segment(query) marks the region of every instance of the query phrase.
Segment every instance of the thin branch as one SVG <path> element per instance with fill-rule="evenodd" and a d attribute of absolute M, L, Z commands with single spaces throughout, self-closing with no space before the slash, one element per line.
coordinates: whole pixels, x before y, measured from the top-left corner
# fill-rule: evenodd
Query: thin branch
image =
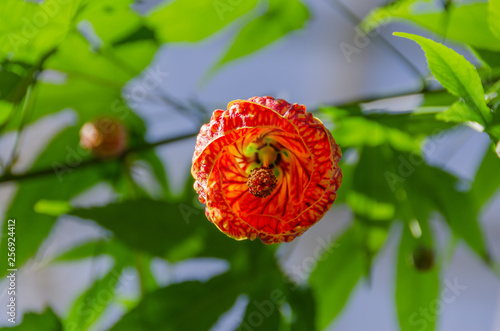
<path fill-rule="evenodd" d="M 34 83 L 28 87 L 21 112 L 21 121 L 18 129 L 16 132 L 16 136 L 14 144 L 10 158 L 4 166 L 4 171 L 7 173 L 11 173 L 12 168 L 15 164 L 19 156 L 19 150 L 23 135 L 24 131 L 23 131 L 26 123 L 31 114 L 31 111 L 33 107 L 34 99 L 33 95 Z"/>
<path fill-rule="evenodd" d="M 111 80 L 100 77 L 90 74 L 82 72 L 75 71 L 71 71 L 65 70 L 67 71 L 60 71 L 68 75 L 68 77 L 73 77 L 82 79 L 95 84 L 101 85 L 101 86 L 121 91 L 123 84 L 118 83 Z"/>
<path fill-rule="evenodd" d="M 401 97 L 405 97 L 414 95 L 418 95 L 426 93 L 437 93 L 442 92 L 447 90 L 443 88 L 430 89 L 426 87 L 416 90 L 410 90 L 392 93 L 384 94 L 380 94 L 370 95 L 348 101 L 343 101 L 339 103 L 326 104 L 325 106 L 332 106 L 342 108 L 354 105 L 382 100 L 384 100 Z M 496 74 L 489 77 L 483 80 L 483 84 L 486 88 L 490 88 L 486 91 L 493 91 L 496 85 L 500 90 L 500 81 L 496 81 L 500 78 L 500 74 Z M 491 84 L 496 84 L 492 87 L 489 87 Z"/>
<path fill-rule="evenodd" d="M 38 81 L 39 75 L 42 70 L 45 63 L 57 50 L 57 48 L 53 48 L 42 57 L 33 67 L 29 69 L 24 80 L 26 80 L 28 88 L 24 97 L 24 101 L 21 113 L 21 121 L 18 129 L 10 160 L 5 164 L 4 169 L 5 173 L 10 173 L 12 168 L 17 160 L 19 152 L 19 148 L 24 131 L 25 124 L 27 123 L 32 112 L 34 101 L 34 90 Z M 19 83 L 17 90 L 22 88 L 23 84 Z M 4 128 L 3 125 L 0 130 Z M 7 125 L 7 122 L 3 124 Z M 9 114 L 9 119 L 11 118 Z"/>
<path fill-rule="evenodd" d="M 98 159 L 96 158 L 87 160 L 82 162 L 76 166 L 70 163 L 62 164 L 58 168 L 75 170 L 98 165 L 109 162 L 112 162 L 122 158 L 129 154 L 146 150 L 162 145 L 171 143 L 196 136 L 198 132 L 191 133 L 171 138 L 167 138 L 159 141 L 136 146 L 129 149 L 118 157 L 106 159 Z M 54 167 L 51 167 L 21 174 L 8 174 L 0 177 L 0 183 L 4 183 L 12 181 L 18 181 L 36 178 L 43 176 L 57 175 Z"/>
<path fill-rule="evenodd" d="M 405 55 L 402 53 L 395 47 L 381 34 L 378 34 L 380 38 L 374 39 L 380 41 L 387 47 L 406 64 L 409 69 L 410 69 L 418 76 L 422 83 L 422 86 L 426 86 L 425 82 L 425 78 L 420 71 L 411 61 L 407 59 Z M 361 19 L 354 14 L 350 9 L 339 0 L 329 0 L 328 3 L 332 2 L 336 5 L 335 7 L 341 11 L 353 25 L 357 26 L 361 23 Z"/>

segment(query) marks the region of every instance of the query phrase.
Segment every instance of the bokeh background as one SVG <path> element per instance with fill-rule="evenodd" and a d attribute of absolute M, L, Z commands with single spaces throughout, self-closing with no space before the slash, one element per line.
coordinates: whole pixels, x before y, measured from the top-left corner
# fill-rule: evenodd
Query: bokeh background
<path fill-rule="evenodd" d="M 358 25 L 377 7 L 388 5 L 385 1 L 304 0 L 236 1 L 211 0 L 193 4 L 187 1 L 44 1 L 55 9 L 45 24 L 36 16 L 37 4 L 10 0 L 0 3 L 1 57 L 0 86 L 5 92 L 23 85 L 5 73 L 18 65 L 20 78 L 36 76 L 38 82 L 28 81 L 20 98 L 2 96 L 0 151 L 4 177 L 13 176 L 0 184 L 0 213 L 4 222 L 2 237 L 2 259 L 6 258 L 6 219 L 16 218 L 18 263 L 18 329 L 36 330 L 74 330 L 237 330 L 252 311 L 252 301 L 268 299 L 268 290 L 244 292 L 248 284 L 235 270 L 235 266 L 265 279 L 262 269 L 271 269 L 292 279 L 287 288 L 300 285 L 300 295 L 279 307 L 279 319 L 265 318 L 259 326 L 247 329 L 278 330 L 441 330 L 445 331 L 500 330 L 500 283 L 494 269 L 500 255 L 500 198 L 498 192 L 487 199 L 477 216 L 489 256 L 487 261 L 460 237 L 452 233 L 443 216 L 433 211 L 429 218 L 436 285 L 428 286 L 429 271 L 419 272 L 407 285 L 406 297 L 396 296 L 398 249 L 405 222 L 396 216 L 387 224 L 365 272 L 357 273 L 347 261 L 359 256 L 347 243 L 334 241 L 356 223 L 363 223 L 345 198 L 340 198 L 324 219 L 295 241 L 269 249 L 258 243 L 228 243 L 223 235 L 213 230 L 206 242 L 222 248 L 244 246 L 238 257 L 215 254 L 196 242 L 197 224 L 204 221 L 203 209 L 190 190 L 190 169 L 196 133 L 215 108 L 224 109 L 229 101 L 267 95 L 306 105 L 334 132 L 340 125 L 327 109 L 331 106 L 401 112 L 416 110 L 427 97 L 420 88 L 440 89 L 438 82 L 430 75 L 425 56 L 418 45 L 392 35 L 395 30 L 416 33 L 449 45 L 479 67 L 486 67 L 467 45 L 406 20 L 389 20 L 369 34 Z M 468 192 L 491 143 L 487 134 L 465 125 L 430 127 L 428 134 L 413 137 L 426 162 L 456 177 L 458 192 Z M 133 134 L 129 144 L 139 147 L 132 156 L 93 164 L 93 157 L 78 149 L 78 131 L 83 123 L 103 114 L 120 117 Z M 135 199 L 127 180 L 142 188 L 138 196 L 172 203 L 180 209 L 155 215 L 148 214 L 147 205 L 132 205 L 145 215 L 108 226 L 85 213 L 86 209 Z M 212 309 L 192 303 L 203 300 L 214 306 L 226 307 L 225 299 L 208 279 L 218 275 L 231 275 L 242 290 L 219 318 Z M 336 289 L 324 291 L 332 296 L 331 314 L 314 295 L 318 290 L 308 277 L 318 263 L 317 248 L 326 249 L 324 262 L 336 261 L 319 271 Z M 402 3 L 415 2 L 414 11 L 444 13 L 466 5 L 465 1 L 398 1 Z M 359 163 L 362 142 L 342 151 L 348 168 Z M 415 311 L 425 324 L 398 323 L 398 309 Z M 176 324 L 160 319 L 162 314 L 173 320 L 181 310 L 194 323 Z M 366 146 L 374 145 L 365 127 L 348 126 L 351 135 L 365 135 Z M 151 254 L 162 247 L 162 234 L 153 234 L 152 222 L 161 223 L 166 243 L 162 254 Z M 442 297 L 451 282 L 463 285 L 449 301 Z M 6 278 L 0 282 L 2 308 L 8 303 Z M 74 165 L 59 177 L 53 163 Z M 14 176 L 49 169 L 54 170 L 33 177 L 18 179 Z M 59 49 L 37 68 L 39 59 L 54 47 Z M 430 186 L 415 201 L 423 201 L 437 188 Z M 149 311 L 141 319 L 133 315 L 138 306 Z M 36 28 L 33 37 L 22 31 L 32 22 Z M 3 313 L 1 327 L 12 327 Z M 370 159 L 362 158 L 369 163 L 360 171 L 371 172 Z M 442 299 L 437 313 L 433 298 Z M 27 40 L 13 41 L 12 32 Z M 156 294 L 145 309 L 140 305 Z M 397 121 L 396 128 L 405 131 L 406 126 Z M 190 238 L 175 241 L 176 234 Z M 477 222 L 464 217 L 457 222 Z M 83 213 L 72 213 L 67 204 Z M 122 316 L 133 316 L 119 325 Z M 420 308 L 431 310 L 426 318 Z M 143 150 L 142 145 L 161 143 Z M 343 194 L 350 191 L 349 179 Z M 119 259 L 126 261 L 116 270 Z M 187 136 L 174 142 L 168 139 Z M 348 135 L 346 141 L 357 140 Z"/>

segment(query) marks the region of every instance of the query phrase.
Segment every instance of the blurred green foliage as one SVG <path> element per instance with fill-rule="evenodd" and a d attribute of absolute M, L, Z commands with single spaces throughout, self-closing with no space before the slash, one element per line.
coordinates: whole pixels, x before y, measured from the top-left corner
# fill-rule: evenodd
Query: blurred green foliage
<path fill-rule="evenodd" d="M 254 242 L 237 242 L 226 237 L 207 221 L 202 210 L 197 207 L 191 180 L 180 198 L 171 194 L 163 166 L 152 147 L 145 142 L 146 126 L 122 96 L 125 84 L 145 71 L 162 43 L 196 43 L 231 25 L 239 31 L 225 53 L 214 65 L 213 70 L 252 53 L 306 25 L 311 16 L 305 4 L 297 0 L 239 1 L 205 0 L 198 1 L 178 0 L 162 3 L 145 15 L 132 10 L 132 0 L 46 0 L 40 4 L 18 0 L 2 0 L 0 6 L 0 133 L 21 132 L 25 126 L 72 108 L 77 118 L 59 133 L 40 151 L 27 176 L 10 173 L 16 159 L 4 161 L 1 182 L 17 181 L 17 190 L 5 216 L 17 218 L 16 266 L 20 268 L 37 253 L 61 214 L 68 214 L 99 225 L 113 234 L 110 238 L 83 243 L 56 257 L 51 263 L 63 263 L 106 255 L 114 259 L 113 267 L 76 298 L 67 316 L 57 316 L 49 309 L 40 314 L 27 314 L 15 330 L 86 330 L 92 327 L 111 302 L 121 302 L 127 311 L 111 330 L 208 330 L 243 294 L 249 301 L 240 325 L 240 330 L 324 330 L 341 313 L 358 283 L 369 280 L 372 262 L 386 242 L 390 229 L 396 224 L 403 224 L 396 265 L 395 302 L 401 331 L 435 330 L 439 319 L 420 321 L 415 313 L 438 297 L 444 252 L 438 250 L 429 221 L 434 212 L 441 214 L 456 240 L 463 240 L 482 261 L 494 268 L 477 218 L 500 187 L 498 172 L 500 164 L 495 148 L 500 139 L 499 83 L 500 65 L 500 1 L 437 5 L 430 1 L 400 0 L 372 11 L 360 25 L 367 33 L 395 20 L 403 20 L 421 28 L 423 33 L 432 33 L 432 39 L 406 33 L 395 34 L 417 42 L 425 53 L 431 73 L 443 86 L 435 92 L 426 88 L 414 92 L 423 95 L 422 106 L 403 112 L 391 112 L 380 109 L 363 110 L 358 101 L 341 107 L 324 106 L 315 115 L 333 121 L 332 133 L 346 155 L 341 165 L 344 176 L 337 203 L 348 204 L 355 218 L 346 231 L 327 246 L 307 281 L 298 284 L 281 270 L 276 247 Z M 435 147 L 443 133 L 472 123 L 483 128 L 492 141 L 468 190 L 457 190 L 458 179 L 443 170 L 426 163 L 421 152 Z M 78 132 L 83 123 L 103 115 L 119 117 L 130 131 L 129 149 L 123 156 L 103 161 L 96 160 L 79 148 Z M 154 257 L 173 263 L 199 257 L 217 258 L 228 262 L 228 270 L 206 282 L 192 281 L 159 286 L 148 267 Z M 142 294 L 135 301 L 124 303 L 114 292 L 99 302 L 89 300 L 117 285 L 119 277 L 127 267 L 137 269 Z M 73 198 L 102 182 L 110 183 L 117 195 L 112 204 L 92 208 L 75 208 L 70 204 Z M 158 195 L 151 193 L 130 175 L 131 165 L 139 161 L 147 164 L 162 192 Z M 439 43 L 445 37 L 475 54 L 481 66 L 477 68 L 456 51 Z M 413 259 L 422 247 L 436 259 L 426 271 L 418 267 Z M 4 221 L 0 252 L 3 257 L 7 252 L 7 225 Z M 58 73 L 64 78 L 57 83 L 43 77 L 45 72 Z M 0 259 L 0 273 L 5 273 L 7 260 Z M 256 312 L 263 320 L 255 320 Z"/>

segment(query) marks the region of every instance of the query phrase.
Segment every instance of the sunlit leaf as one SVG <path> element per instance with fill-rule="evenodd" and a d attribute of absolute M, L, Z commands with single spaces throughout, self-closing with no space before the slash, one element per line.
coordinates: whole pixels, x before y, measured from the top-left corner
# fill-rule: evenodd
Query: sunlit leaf
<path fill-rule="evenodd" d="M 435 134 L 452 126 L 435 119 L 436 111 L 425 112 L 416 110 L 411 112 L 394 112 L 374 111 L 362 113 L 361 110 L 351 111 L 334 107 L 321 108 L 322 113 L 331 118 L 335 125 L 332 133 L 338 143 L 343 147 L 380 146 L 388 143 L 398 150 L 407 151 L 417 151 L 424 138 L 431 134 Z"/>
<path fill-rule="evenodd" d="M 141 122 L 127 105 L 122 96 L 122 89 L 125 84 L 141 72 L 150 62 L 157 48 L 154 42 L 150 40 L 143 40 L 123 44 L 104 54 L 91 51 L 88 43 L 81 35 L 73 34 L 60 45 L 58 52 L 47 60 L 46 67 L 60 72 L 63 78 L 62 83 L 54 83 L 46 81 L 37 83 L 33 109 L 25 124 L 30 124 L 43 117 L 69 108 L 78 111 L 80 123 L 105 115 L 115 117 L 127 123 L 129 130 L 139 122 Z M 161 68 L 150 68 L 140 82 L 144 85 L 138 85 L 147 92 L 144 86 L 145 79 L 160 79 L 166 75 Z M 13 118 L 7 125 L 5 129 L 10 130 L 16 129 L 22 114 L 19 112 L 14 114 Z M 142 131 L 145 129 L 141 128 L 134 131 Z"/>
<path fill-rule="evenodd" d="M 429 92 L 424 94 L 424 101 L 422 105 L 423 106 L 449 106 L 456 102 L 458 99 L 457 97 L 451 94 L 448 91 L 444 90 L 440 90 L 442 91 L 437 91 Z M 437 132 L 431 132 L 434 134 Z"/>
<path fill-rule="evenodd" d="M 57 53 L 50 57 L 47 61 L 46 68 L 54 69 L 68 74 L 70 77 L 75 76 L 82 79 L 104 85 L 121 88 L 124 84 L 137 75 L 149 64 L 158 46 L 152 40 L 139 40 L 133 43 L 125 43 L 113 48 L 107 48 L 100 50 L 93 50 L 87 40 L 80 34 L 75 33 L 66 38 L 64 42 L 59 45 Z"/>
<path fill-rule="evenodd" d="M 247 24 L 239 33 L 227 52 L 218 63 L 218 66 L 258 50 L 289 33 L 294 30 L 302 28 L 309 17 L 307 7 L 298 0 L 287 1 L 285 0 L 270 0 L 268 9 L 266 13 Z"/>
<path fill-rule="evenodd" d="M 211 35 L 241 16 L 253 9 L 257 4 L 257 0 L 251 0 L 247 1 L 239 0 L 235 1 L 211 0 L 203 0 L 195 2 L 187 0 L 176 0 L 161 5 L 152 12 L 146 20 L 149 27 L 157 32 L 160 42 L 180 42 L 185 41 L 192 42 L 199 41 Z"/>
<path fill-rule="evenodd" d="M 483 123 L 483 118 L 481 118 L 479 114 L 472 109 L 466 103 L 462 101 L 457 101 L 447 110 L 445 112 L 438 114 L 436 118 L 445 121 L 458 123 L 470 121 L 474 122 Z"/>
<path fill-rule="evenodd" d="M 492 116 L 489 108 L 487 107 L 484 96 L 484 92 L 480 78 L 474 66 L 461 55 L 446 46 L 423 37 L 406 33 L 395 33 L 395 35 L 413 40 L 419 44 L 425 52 L 429 66 L 429 68 L 438 81 L 449 91 L 453 94 L 462 98 L 472 112 L 476 113 L 474 116 L 482 120 L 478 123 L 485 125 L 490 121 Z"/>
<path fill-rule="evenodd" d="M 368 32 L 377 28 L 381 25 L 389 22 L 395 18 L 403 18 L 412 17 L 411 13 L 414 6 L 423 2 L 429 2 L 429 0 L 396 0 L 384 6 L 378 6 L 373 9 L 363 20 L 360 26 L 364 31 Z"/>
<path fill-rule="evenodd" d="M 500 39 L 500 1 L 498 0 L 489 0 L 488 3 L 488 21 L 490 25 L 490 28 L 493 33 L 496 37 Z"/>
<path fill-rule="evenodd" d="M 46 0 L 40 4 L 33 2 L 29 2 L 13 0 L 0 1 L 0 13 L 8 13 L 8 15 L 3 15 L 0 24 L 0 61 L 8 56 L 12 60 L 22 61 L 33 64 L 37 62 L 42 56 L 48 53 L 56 47 L 66 36 L 73 27 L 74 23 L 73 19 L 81 4 L 81 0 L 71 1 Z"/>
<path fill-rule="evenodd" d="M 133 33 L 141 27 L 142 19 L 138 13 L 134 12 L 132 8 L 134 1 L 130 0 L 103 0 L 99 1 L 88 1 L 86 5 L 79 14 L 78 21 L 84 20 L 90 22 L 95 32 L 104 43 L 109 44 L 122 40 Z"/>
<path fill-rule="evenodd" d="M 394 20 L 400 20 L 409 21 L 438 34 L 444 37 L 448 40 L 458 41 L 477 48 L 495 51 L 500 51 L 500 37 L 495 36 L 490 29 L 488 22 L 488 3 L 465 3 L 461 4 L 455 3 L 446 11 L 430 4 L 426 7 L 425 1 L 410 1 L 395 5 L 394 7 L 383 8 L 380 12 L 377 8 L 372 14 L 370 14 L 362 25 L 366 31 L 373 30 L 381 25 Z"/>
<path fill-rule="evenodd" d="M 72 208 L 68 201 L 54 200 L 48 200 L 42 199 L 35 203 L 34 209 L 37 213 L 49 215 L 54 216 L 59 216 L 70 211 Z"/>
<path fill-rule="evenodd" d="M 0 128 L 5 127 L 6 122 L 8 121 L 14 109 L 14 105 L 8 102 L 0 100 Z"/>

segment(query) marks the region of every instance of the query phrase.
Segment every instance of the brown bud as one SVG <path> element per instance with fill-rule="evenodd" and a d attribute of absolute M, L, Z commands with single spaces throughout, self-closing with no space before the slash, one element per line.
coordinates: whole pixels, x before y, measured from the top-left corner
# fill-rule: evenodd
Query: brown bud
<path fill-rule="evenodd" d="M 423 246 L 419 246 L 412 254 L 412 258 L 413 264 L 417 270 L 422 271 L 427 271 L 431 270 L 434 266 L 435 260 L 434 251 L 430 248 Z"/>
<path fill-rule="evenodd" d="M 127 143 L 127 131 L 121 122 L 117 119 L 109 117 L 100 117 L 91 122 L 88 122 L 83 125 L 80 131 L 80 143 L 83 148 L 91 150 L 94 155 L 99 158 L 107 158 L 119 155 L 126 149 Z"/>

